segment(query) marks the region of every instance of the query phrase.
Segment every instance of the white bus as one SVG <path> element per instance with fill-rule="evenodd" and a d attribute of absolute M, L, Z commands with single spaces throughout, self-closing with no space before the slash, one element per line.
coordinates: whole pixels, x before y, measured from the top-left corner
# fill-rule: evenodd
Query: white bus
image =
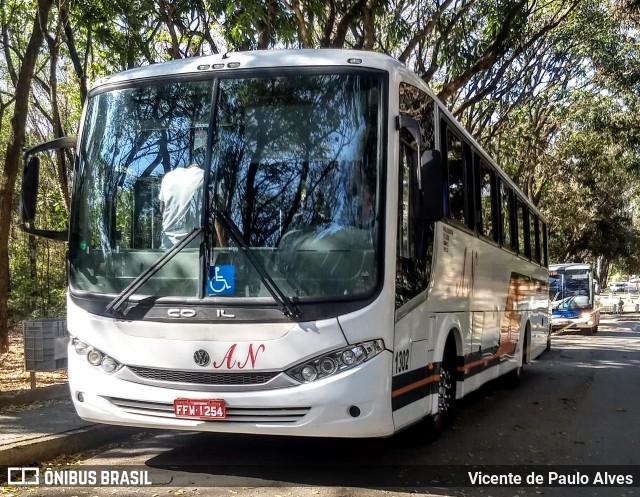
<path fill-rule="evenodd" d="M 181 60 L 130 70 L 98 81 L 90 90 L 77 137 L 43 144 L 26 152 L 21 212 L 23 229 L 34 234 L 69 240 L 68 274 L 69 383 L 76 410 L 83 419 L 101 423 L 186 430 L 335 437 L 386 437 L 425 418 L 436 431 L 451 420 L 455 400 L 503 374 L 517 382 L 523 365 L 544 351 L 549 331 L 546 222 L 537 209 L 410 70 L 387 56 L 368 52 L 329 50 L 299 50 L 236 53 Z M 36 153 L 62 146 L 77 147 L 69 230 L 57 234 L 43 229 L 35 212 L 39 160 Z"/>

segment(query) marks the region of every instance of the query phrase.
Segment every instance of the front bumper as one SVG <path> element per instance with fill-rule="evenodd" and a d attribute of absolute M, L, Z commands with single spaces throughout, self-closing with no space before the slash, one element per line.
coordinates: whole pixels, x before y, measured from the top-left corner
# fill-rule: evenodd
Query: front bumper
<path fill-rule="evenodd" d="M 234 391 L 204 391 L 164 388 L 127 381 L 105 373 L 89 364 L 74 352 L 69 354 L 69 382 L 75 408 L 81 418 L 93 422 L 129 426 L 197 431 L 328 437 L 378 437 L 391 435 L 394 431 L 391 407 L 390 381 L 392 354 L 387 350 L 352 370 L 310 383 L 268 390 Z M 178 398 L 205 399 L 223 399 L 227 407 L 227 419 L 209 421 L 177 418 L 173 411 L 173 401 Z M 357 406 L 361 414 L 354 418 L 350 413 L 351 406 Z"/>
<path fill-rule="evenodd" d="M 552 332 L 553 331 L 568 329 L 591 329 L 595 327 L 595 323 L 592 317 L 586 318 L 581 317 L 577 318 L 573 318 L 553 317 L 551 323 Z"/>

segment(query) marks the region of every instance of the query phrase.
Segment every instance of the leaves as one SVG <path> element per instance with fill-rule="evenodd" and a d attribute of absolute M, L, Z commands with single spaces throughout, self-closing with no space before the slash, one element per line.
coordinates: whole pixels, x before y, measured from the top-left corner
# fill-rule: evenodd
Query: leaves
<path fill-rule="evenodd" d="M 220 0 L 90 0 L 55 4 L 48 19 L 48 39 L 36 61 L 26 128 L 25 146 L 53 138 L 58 114 L 63 134 L 74 134 L 79 124 L 81 109 L 91 81 L 113 72 L 155 62 L 228 51 L 288 47 L 370 48 L 400 58 L 438 92 L 446 104 L 549 218 L 551 229 L 550 248 L 552 260 L 600 259 L 605 274 L 610 262 L 625 270 L 640 272 L 640 235 L 637 230 L 640 162 L 640 52 L 638 43 L 640 19 L 632 3 L 616 3 L 602 0 L 408 0 L 331 1 L 291 0 L 224 2 Z M 64 313 L 64 246 L 27 238 L 14 228 L 10 232 L 10 307 L 14 317 Z M 16 85 L 36 11 L 37 1 L 4 0 L 0 5 L 3 26 L 7 27 L 0 62 L 0 141 L 8 144 L 10 117 L 16 94 Z M 61 229 L 67 224 L 65 202 L 53 162 L 42 168 L 45 188 L 38 207 L 51 229 Z M 16 225 L 18 200 L 14 194 L 11 217 Z M 54 46 L 58 57 L 51 57 Z"/>

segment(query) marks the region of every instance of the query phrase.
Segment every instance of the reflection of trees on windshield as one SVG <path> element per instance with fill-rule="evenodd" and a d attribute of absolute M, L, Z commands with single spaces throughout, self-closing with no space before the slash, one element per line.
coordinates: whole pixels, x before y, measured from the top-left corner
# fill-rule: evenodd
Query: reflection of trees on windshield
<path fill-rule="evenodd" d="M 379 82 L 376 78 L 344 75 L 222 80 L 218 100 L 213 155 L 213 166 L 218 183 L 218 205 L 231 216 L 248 242 L 255 246 L 276 246 L 288 230 L 336 223 L 342 225 L 357 225 L 363 207 L 362 199 L 368 195 L 375 200 L 379 161 Z"/>
<path fill-rule="evenodd" d="M 365 294 L 377 283 L 377 242 L 382 162 L 381 134 L 383 117 L 381 78 L 364 72 L 360 75 L 336 74 L 330 75 L 294 74 L 287 76 L 219 80 L 216 108 L 211 113 L 214 80 L 152 84 L 108 91 L 89 98 L 75 191 L 70 252 L 72 285 L 78 289 L 103 293 L 118 292 L 158 259 L 164 222 L 160 209 L 160 187 L 170 171 L 195 164 L 210 171 L 208 187 L 217 206 L 236 224 L 248 246 L 275 249 L 259 251 L 268 273 L 280 281 L 293 277 L 289 291 L 299 296 L 338 296 Z M 144 285 L 143 294 L 193 296 L 198 294 L 201 275 L 206 272 L 195 245 L 180 253 Z M 233 249 L 213 251 L 207 263 L 235 265 L 237 296 L 268 296 L 256 271 Z M 212 139 L 211 164 L 205 164 L 208 140 Z M 175 186 L 173 200 L 187 190 Z M 228 246 L 216 225 L 221 243 L 214 247 Z"/>
<path fill-rule="evenodd" d="M 83 141 L 79 155 L 80 163 L 73 199 L 74 203 L 70 249 L 72 269 L 71 276 L 73 285 L 84 290 L 107 292 L 119 291 L 159 256 L 145 251 L 160 248 L 162 222 L 158 198 L 161 180 L 169 171 L 195 163 L 204 165 L 212 88 L 212 81 L 196 82 L 163 84 L 110 91 L 91 97 L 88 103 Z M 173 268 L 173 281 L 164 288 L 157 287 L 150 292 L 159 295 L 174 291 L 190 294 L 196 286 L 190 273 L 197 273 L 197 266 L 186 262 L 182 265 L 190 269 Z M 141 250 L 136 256 L 133 249 Z"/>
<path fill-rule="evenodd" d="M 208 124 L 211 82 L 178 83 L 114 91 L 96 96 L 90 100 L 87 115 L 87 135 L 84 139 L 82 180 L 77 193 L 80 202 L 87 202 L 90 219 L 78 220 L 77 225 L 89 229 L 91 246 L 108 253 L 117 245 L 123 248 L 150 248 L 159 246 L 159 232 L 151 229 L 152 225 L 159 226 L 156 201 L 159 178 L 171 170 L 195 162 L 203 165 L 205 148 L 194 149 L 194 124 L 199 123 Z"/>

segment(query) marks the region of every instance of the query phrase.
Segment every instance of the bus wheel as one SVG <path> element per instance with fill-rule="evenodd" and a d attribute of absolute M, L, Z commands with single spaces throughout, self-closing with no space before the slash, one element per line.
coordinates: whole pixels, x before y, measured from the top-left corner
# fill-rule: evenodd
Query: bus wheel
<path fill-rule="evenodd" d="M 549 332 L 547 336 L 547 341 L 545 351 L 550 351 L 551 349 L 551 332 Z"/>
<path fill-rule="evenodd" d="M 456 388 L 456 355 L 455 340 L 451 334 L 446 345 L 443 360 L 441 365 L 440 378 L 437 386 L 438 400 L 438 412 L 426 418 L 427 430 L 427 434 L 430 441 L 435 440 L 439 437 L 444 428 L 451 428 L 453 424 L 455 410 Z"/>

